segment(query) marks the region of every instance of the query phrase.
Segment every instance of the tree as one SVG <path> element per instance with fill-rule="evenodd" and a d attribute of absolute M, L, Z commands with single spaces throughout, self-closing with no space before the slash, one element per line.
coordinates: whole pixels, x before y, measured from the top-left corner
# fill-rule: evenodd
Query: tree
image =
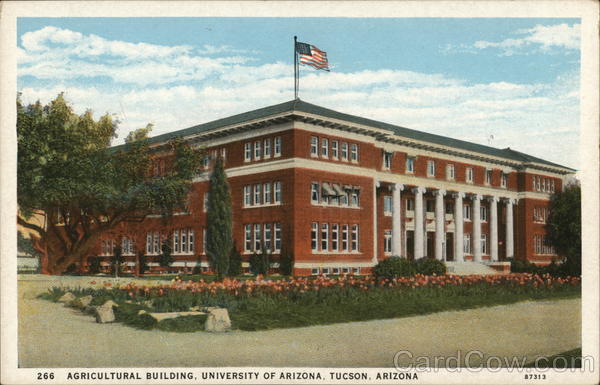
<path fill-rule="evenodd" d="M 554 247 L 558 255 L 562 256 L 566 258 L 566 265 L 570 275 L 581 275 L 581 190 L 579 186 L 575 185 L 569 185 L 562 191 L 558 191 L 551 197 L 549 209 L 549 214 L 546 225 L 546 243 Z"/>
<path fill-rule="evenodd" d="M 175 210 L 185 205 L 192 179 L 199 168 L 203 151 L 192 148 L 180 139 L 174 139 L 161 149 L 173 157 L 172 166 L 163 175 L 157 176 L 151 173 L 153 157 L 147 138 L 151 125 L 129 135 L 129 143 L 120 146 L 110 147 L 116 135 L 117 123 L 108 113 L 95 121 L 91 110 L 77 116 L 61 94 L 47 105 L 43 105 L 39 102 L 25 107 L 17 97 L 18 176 L 17 181 L 19 212 L 16 219 L 20 225 L 35 232 L 32 236 L 36 250 L 43 254 L 47 262 L 43 267 L 45 273 L 62 274 L 70 265 L 81 264 L 96 244 L 101 234 L 127 221 L 143 221 L 148 214 L 161 214 L 168 216 Z M 28 220 L 34 212 L 42 211 L 46 217 L 46 226 L 42 227 Z"/>
<path fill-rule="evenodd" d="M 36 257 L 40 256 L 38 252 L 34 247 L 32 240 L 29 238 L 25 238 L 21 232 L 17 230 L 17 242 L 18 252 L 20 252 L 30 256 Z"/>
<path fill-rule="evenodd" d="M 228 271 L 227 276 L 232 277 L 239 276 L 242 272 L 242 257 L 238 250 L 234 246 L 231 253 L 230 258 Z"/>
<path fill-rule="evenodd" d="M 206 245 L 206 251 L 211 263 L 213 269 L 216 273 L 219 280 L 228 273 L 229 265 L 229 257 L 233 246 L 232 233 L 232 215 L 230 189 L 227 181 L 222 158 L 218 157 L 215 163 L 210 179 L 207 214 Z"/>

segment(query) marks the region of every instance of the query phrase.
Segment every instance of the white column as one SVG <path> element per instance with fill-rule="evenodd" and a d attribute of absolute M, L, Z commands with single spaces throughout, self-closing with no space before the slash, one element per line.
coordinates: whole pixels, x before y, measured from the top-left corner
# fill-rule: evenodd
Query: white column
<path fill-rule="evenodd" d="M 514 258 L 514 246 L 513 223 L 513 206 L 514 200 L 510 198 L 506 200 L 506 258 Z"/>
<path fill-rule="evenodd" d="M 392 199 L 393 203 L 392 212 L 392 256 L 400 256 L 402 248 L 401 247 L 401 192 L 405 187 L 401 184 L 397 183 L 393 185 Z"/>
<path fill-rule="evenodd" d="M 473 204 L 472 210 L 473 240 L 473 261 L 477 262 L 481 262 L 482 258 L 481 257 L 482 253 L 481 246 L 481 229 L 480 206 L 480 201 L 483 197 L 479 194 L 475 194 L 471 196 Z"/>
<path fill-rule="evenodd" d="M 417 187 L 413 189 L 415 195 L 414 234 L 414 258 L 417 259 L 423 258 L 424 254 L 424 226 L 423 203 L 423 193 L 425 192 L 425 188 L 421 187 Z"/>
<path fill-rule="evenodd" d="M 443 260 L 443 244 L 445 241 L 445 225 L 444 200 L 445 190 L 440 189 L 440 190 L 435 191 L 436 200 L 435 209 L 435 216 L 436 220 L 435 225 L 435 258 L 439 260 Z"/>
<path fill-rule="evenodd" d="M 464 232 L 463 209 L 463 199 L 466 195 L 462 192 L 458 192 L 453 195 L 455 199 L 455 205 L 454 220 L 455 224 L 454 241 L 454 260 L 458 262 L 464 262 L 464 255 L 463 244 Z"/>
<path fill-rule="evenodd" d="M 497 207 L 498 197 L 493 196 L 489 199 L 490 205 L 490 257 L 491 261 L 498 261 L 498 222 Z"/>
<path fill-rule="evenodd" d="M 378 243 L 377 226 L 378 222 L 377 215 L 377 189 L 380 185 L 380 181 L 374 181 L 373 196 L 373 255 L 372 262 L 375 266 L 378 262 L 378 246 L 377 248 Z"/>

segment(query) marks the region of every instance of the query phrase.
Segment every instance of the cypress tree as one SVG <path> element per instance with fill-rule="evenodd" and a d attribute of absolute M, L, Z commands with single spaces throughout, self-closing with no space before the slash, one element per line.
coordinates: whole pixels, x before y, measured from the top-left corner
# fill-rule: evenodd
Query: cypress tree
<path fill-rule="evenodd" d="M 216 273 L 219 280 L 223 278 L 228 272 L 230 254 L 233 246 L 232 233 L 232 215 L 230 189 L 227 181 L 222 158 L 218 156 L 210 180 L 207 214 L 206 251 L 211 263 L 213 269 Z"/>

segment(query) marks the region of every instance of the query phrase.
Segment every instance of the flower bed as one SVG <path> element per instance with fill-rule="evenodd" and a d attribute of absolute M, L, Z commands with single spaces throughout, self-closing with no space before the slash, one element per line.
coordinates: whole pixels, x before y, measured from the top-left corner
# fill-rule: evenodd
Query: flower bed
<path fill-rule="evenodd" d="M 448 310 L 453 310 L 510 303 L 527 300 L 580 297 L 581 281 L 579 277 L 556 278 L 549 275 L 510 274 L 487 276 L 460 276 L 454 275 L 428 276 L 420 275 L 390 279 L 377 279 L 373 277 L 348 275 L 335 278 L 319 277 L 315 279 L 297 278 L 276 281 L 263 279 L 259 276 L 253 280 L 229 280 L 214 282 L 173 280 L 171 284 L 154 286 L 139 285 L 134 282 L 114 288 L 108 283 L 90 282 L 90 287 L 69 290 L 78 296 L 93 295 L 92 305 L 100 304 L 109 299 L 119 303 L 128 303 L 157 312 L 185 311 L 194 306 L 218 306 L 227 308 L 235 329 L 253 330 L 314 325 L 408 316 Z M 56 300 L 68 290 L 55 288 L 42 296 L 47 299 Z M 170 325 L 169 330 L 177 330 L 176 326 Z M 186 332 L 191 330 L 187 323 Z"/>

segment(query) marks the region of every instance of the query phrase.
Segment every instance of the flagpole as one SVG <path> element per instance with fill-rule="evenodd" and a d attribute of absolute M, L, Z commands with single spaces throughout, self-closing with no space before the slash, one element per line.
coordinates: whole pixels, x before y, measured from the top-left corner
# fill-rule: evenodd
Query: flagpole
<path fill-rule="evenodd" d="M 298 73 L 299 71 L 297 61 L 297 53 L 296 49 L 297 41 L 297 36 L 294 36 L 294 99 L 298 99 L 298 84 L 299 86 L 298 77 Z"/>

